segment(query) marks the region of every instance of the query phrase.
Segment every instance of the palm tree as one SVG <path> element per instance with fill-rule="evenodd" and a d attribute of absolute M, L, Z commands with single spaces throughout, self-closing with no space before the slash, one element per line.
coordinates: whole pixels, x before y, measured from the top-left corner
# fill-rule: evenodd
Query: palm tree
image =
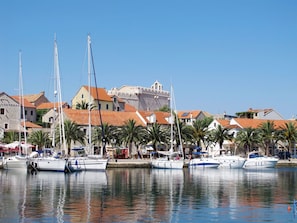
<path fill-rule="evenodd" d="M 210 123 L 211 123 L 213 119 L 211 118 L 205 118 L 203 119 L 195 120 L 193 123 L 193 138 L 195 145 L 201 147 L 201 143 L 206 144 L 206 140 L 208 134 L 209 136 L 209 132 L 208 127 Z"/>
<path fill-rule="evenodd" d="M 296 155 L 295 152 L 295 144 L 297 140 L 297 130 L 296 125 L 292 122 L 288 122 L 284 124 L 286 125 L 282 127 L 281 126 L 282 131 L 282 135 L 284 140 L 287 142 L 288 146 L 287 151 L 290 151 L 291 148 L 294 147 L 294 155 Z"/>
<path fill-rule="evenodd" d="M 89 108 L 89 103 L 88 103 L 84 100 L 80 101 L 82 102 L 77 102 L 76 105 L 76 109 L 81 110 L 88 110 Z M 90 110 L 93 110 L 95 107 L 93 104 L 90 104 Z"/>
<path fill-rule="evenodd" d="M 69 120 L 66 120 L 64 121 L 65 137 L 67 149 L 67 154 L 70 155 L 71 148 L 71 144 L 72 142 L 74 143 L 78 141 L 79 143 L 84 144 L 85 142 L 85 134 L 83 130 L 81 130 L 79 126 L 74 122 Z M 61 142 L 60 141 L 60 131 L 59 126 L 56 131 L 57 135 L 56 133 L 57 140 L 55 140 L 61 144 L 63 143 Z"/>
<path fill-rule="evenodd" d="M 245 149 L 245 151 L 244 149 L 245 154 L 251 151 L 252 148 L 260 142 L 259 137 L 256 129 L 249 127 L 250 128 L 246 128 L 239 131 L 235 139 L 235 140 L 239 147 L 241 147 Z"/>
<path fill-rule="evenodd" d="M 19 139 L 19 133 L 14 131 L 9 131 L 4 133 L 4 137 L 3 142 L 6 143 L 10 143 L 16 141 L 20 140 Z"/>
<path fill-rule="evenodd" d="M 129 119 L 129 120 L 125 122 L 123 127 L 121 129 L 120 137 L 122 142 L 128 145 L 129 151 L 129 157 L 132 153 L 132 149 L 133 143 L 135 144 L 142 141 L 142 137 L 144 133 L 145 130 L 143 126 L 139 125 L 136 125 L 136 121 L 132 119 Z"/>
<path fill-rule="evenodd" d="M 106 144 L 112 144 L 114 139 L 117 142 L 119 142 L 118 135 L 118 128 L 107 123 L 103 123 L 103 125 L 101 126 L 96 126 L 93 133 L 92 138 L 92 143 L 97 144 L 103 143 L 102 144 L 103 148 Z M 104 147 L 103 149 L 103 153 L 105 153 L 105 149 Z M 102 130 L 103 128 L 103 132 Z"/>
<path fill-rule="evenodd" d="M 260 138 L 264 146 L 265 150 L 265 155 L 268 155 L 269 153 L 269 148 L 271 145 L 274 149 L 274 132 L 275 134 L 274 122 L 272 121 L 268 121 L 261 124 L 258 129 L 259 129 L 260 134 Z"/>
<path fill-rule="evenodd" d="M 170 137 L 167 130 L 161 126 L 161 125 L 157 123 L 153 123 L 153 125 L 149 126 L 146 131 L 147 131 L 147 134 L 145 134 L 144 141 L 148 142 L 152 142 L 151 143 L 153 147 L 154 151 L 156 151 L 158 145 L 162 144 L 163 143 L 167 144 L 168 140 Z"/>
<path fill-rule="evenodd" d="M 48 132 L 44 132 L 40 130 L 36 131 L 35 131 L 30 134 L 28 141 L 33 144 L 38 146 L 38 150 L 40 150 L 46 146 L 50 146 L 51 145 L 51 141 L 49 137 L 49 133 Z"/>
<path fill-rule="evenodd" d="M 212 134 L 213 137 L 212 138 L 214 141 L 214 143 L 218 143 L 219 144 L 220 152 L 220 154 L 223 147 L 223 144 L 225 140 L 232 140 L 233 138 L 233 133 L 229 133 L 229 129 L 221 126 L 222 125 L 218 125 L 218 127 L 216 129 L 212 130 L 211 134 Z"/>

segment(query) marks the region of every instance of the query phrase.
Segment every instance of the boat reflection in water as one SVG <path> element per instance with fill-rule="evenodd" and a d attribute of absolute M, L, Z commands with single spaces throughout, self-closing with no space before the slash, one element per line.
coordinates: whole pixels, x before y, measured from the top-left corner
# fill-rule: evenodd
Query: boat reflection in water
<path fill-rule="evenodd" d="M 0 171 L 0 180 L 1 206 L 0 217 L 2 222 L 210 222 L 295 222 L 292 213 L 287 211 L 288 206 L 297 196 L 297 191 L 292 188 L 293 182 L 297 182 L 297 169 L 293 168 L 272 169 L 257 171 L 238 169 L 190 169 L 175 170 L 171 169 L 121 168 L 113 168 L 102 172 L 92 171 L 84 171 L 67 174 L 52 172 L 39 172 L 31 174 L 25 174 L 19 171 Z"/>

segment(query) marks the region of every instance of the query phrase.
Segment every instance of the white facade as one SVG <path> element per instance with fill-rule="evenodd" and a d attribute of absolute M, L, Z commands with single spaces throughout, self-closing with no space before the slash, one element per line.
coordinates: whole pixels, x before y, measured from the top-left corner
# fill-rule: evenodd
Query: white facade
<path fill-rule="evenodd" d="M 167 106 L 169 107 L 170 103 L 170 92 L 168 91 L 164 91 L 163 88 L 162 84 L 161 84 L 157 81 L 150 87 L 152 88 L 148 88 L 137 86 L 123 86 L 120 88 L 113 88 L 107 92 L 110 95 L 115 95 L 134 107 L 138 110 L 149 111 L 153 111 L 158 110 L 162 107 Z"/>

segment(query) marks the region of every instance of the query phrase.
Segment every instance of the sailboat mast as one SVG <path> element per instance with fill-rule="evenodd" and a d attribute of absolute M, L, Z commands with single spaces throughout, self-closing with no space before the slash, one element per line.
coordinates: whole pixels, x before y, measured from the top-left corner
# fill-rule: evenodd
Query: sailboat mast
<path fill-rule="evenodd" d="M 27 142 L 26 129 L 25 118 L 25 112 L 24 103 L 23 88 L 23 84 L 22 61 L 22 54 L 20 50 L 19 55 L 19 103 L 20 121 L 20 130 L 22 130 L 22 131 L 19 132 L 19 145 L 21 149 L 21 132 L 23 131 L 25 144 L 26 146 Z M 27 154 L 27 148 L 26 150 L 26 156 Z M 23 127 L 22 125 L 23 123 Z"/>
<path fill-rule="evenodd" d="M 171 117 L 170 120 L 171 120 L 170 127 L 170 138 L 171 142 L 170 151 L 173 152 L 173 126 L 174 120 L 173 113 L 173 109 L 172 104 L 173 106 L 172 97 L 172 93 L 173 89 L 171 84 L 170 97 L 170 112 L 171 110 L 170 117 Z"/>
<path fill-rule="evenodd" d="M 92 154 L 93 154 L 92 147 L 92 143 L 91 138 L 92 140 L 91 120 L 91 38 L 89 34 L 88 37 L 88 88 L 89 96 L 88 113 L 88 147 L 90 148 L 88 148 L 91 153 Z"/>
<path fill-rule="evenodd" d="M 54 65 L 56 81 L 58 100 L 58 109 L 60 133 L 60 143 L 61 141 L 63 148 L 63 150 L 66 154 L 66 142 L 65 137 L 64 120 L 62 104 L 62 97 L 61 90 L 60 77 L 59 64 L 58 53 L 57 42 L 55 37 L 54 44 Z"/>

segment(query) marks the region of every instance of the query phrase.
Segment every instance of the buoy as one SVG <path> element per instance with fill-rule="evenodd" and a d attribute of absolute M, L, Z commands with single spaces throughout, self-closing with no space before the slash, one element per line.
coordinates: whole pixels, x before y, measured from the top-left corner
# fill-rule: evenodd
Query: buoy
<path fill-rule="evenodd" d="M 290 205 L 288 205 L 287 210 L 290 211 L 291 211 L 291 209 Z"/>

